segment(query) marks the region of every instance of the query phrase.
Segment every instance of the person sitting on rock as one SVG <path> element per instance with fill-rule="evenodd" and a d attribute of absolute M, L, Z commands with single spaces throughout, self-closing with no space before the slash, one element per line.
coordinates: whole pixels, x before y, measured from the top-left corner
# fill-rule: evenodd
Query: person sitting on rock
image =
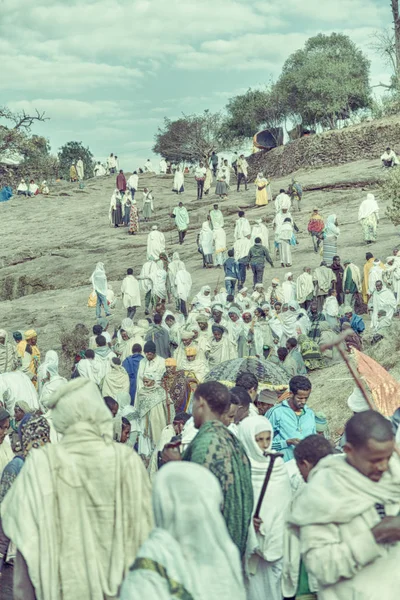
<path fill-rule="evenodd" d="M 385 151 L 381 157 L 382 165 L 382 166 L 386 168 L 393 167 L 399 165 L 399 160 L 394 151 L 389 147 L 387 147 Z"/>

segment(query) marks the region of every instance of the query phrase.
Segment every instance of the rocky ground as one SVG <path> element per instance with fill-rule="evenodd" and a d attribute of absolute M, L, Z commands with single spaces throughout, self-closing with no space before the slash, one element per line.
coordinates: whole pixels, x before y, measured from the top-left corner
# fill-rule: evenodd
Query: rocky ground
<path fill-rule="evenodd" d="M 138 274 L 145 259 L 147 233 L 154 223 L 165 232 L 168 253 L 179 252 L 193 278 L 193 295 L 206 283 L 217 289 L 223 285 L 224 279 L 222 269 L 204 270 L 196 244 L 196 236 L 203 220 L 217 198 L 212 194 L 201 201 L 196 201 L 196 186 L 192 176 L 186 176 L 185 191 L 181 198 L 190 212 L 190 228 L 183 247 L 178 245 L 178 235 L 169 214 L 177 203 L 177 196 L 171 192 L 172 177 L 152 175 L 140 177 L 139 186 L 152 188 L 155 199 L 155 214 L 152 223 L 141 223 L 141 232 L 135 236 L 129 236 L 126 228 L 111 228 L 108 219 L 109 202 L 114 186 L 114 177 L 86 181 L 84 190 L 79 190 L 77 184 L 53 184 L 50 197 L 14 197 L 11 201 L 0 204 L 2 243 L 0 254 L 0 326 L 10 331 L 34 327 L 38 332 L 38 344 L 43 354 L 50 349 L 61 350 L 60 332 L 69 331 L 78 323 L 85 323 L 90 329 L 95 323 L 95 312 L 86 305 L 91 290 L 90 277 L 97 261 L 104 262 L 109 280 L 116 294 L 120 294 L 120 284 L 129 266 Z M 375 161 L 363 160 L 343 166 L 300 171 L 295 174 L 306 190 L 301 212 L 294 215 L 299 229 L 299 246 L 294 250 L 292 272 L 297 276 L 305 265 L 315 268 L 321 259 L 312 251 L 312 243 L 307 231 L 307 223 L 312 209 L 317 206 L 324 217 L 336 212 L 341 229 L 338 247 L 342 259 L 349 257 L 361 267 L 364 263 L 366 248 L 363 242 L 361 228 L 357 221 L 358 207 L 367 190 L 375 193 L 381 208 L 378 242 L 370 249 L 384 261 L 400 241 L 395 228 L 385 216 L 385 207 L 372 183 L 386 176 Z M 328 417 L 333 437 L 349 416 L 346 401 L 353 385 L 344 365 L 339 364 L 311 375 L 314 390 L 309 404 L 316 410 L 323 410 Z M 248 192 L 237 193 L 233 185 L 229 198 L 220 204 L 225 216 L 228 245 L 233 244 L 234 222 L 238 208 L 243 206 L 250 221 L 262 217 L 270 225 L 274 215 L 274 206 L 254 208 L 255 192 L 254 185 L 250 183 Z M 0 587 L 0 600 L 11 599 L 9 585 L 10 575 L 7 571 Z M 264 284 L 276 276 L 283 278 L 286 271 L 276 263 L 276 267 L 265 271 Z M 110 325 L 118 325 L 125 314 L 120 301 L 113 313 Z M 290 182 L 290 176 L 272 181 L 274 196 Z M 137 196 L 140 208 L 142 196 L 140 192 Z M 67 373 L 69 365 L 63 364 L 63 371 Z M 252 285 L 249 274 L 247 284 Z"/>
<path fill-rule="evenodd" d="M 155 222 L 165 232 L 168 253 L 179 252 L 193 278 L 193 295 L 206 283 L 217 289 L 224 285 L 223 269 L 204 270 L 196 244 L 196 236 L 208 211 L 217 200 L 214 193 L 197 202 L 195 182 L 191 175 L 185 178 L 185 193 L 180 197 L 190 211 L 190 228 L 183 246 L 179 246 L 177 232 L 169 215 L 179 199 L 171 192 L 172 176 L 140 176 L 139 186 L 152 188 L 155 199 L 155 215 L 151 223 L 141 223 L 141 233 L 129 237 L 126 228 L 111 228 L 108 219 L 109 202 L 114 186 L 114 177 L 86 181 L 84 190 L 80 190 L 76 184 L 62 183 L 52 185 L 50 197 L 14 197 L 11 201 L 0 204 L 3 241 L 0 257 L 0 325 L 10 331 L 34 327 L 39 333 L 39 345 L 43 354 L 49 349 L 60 350 L 60 331 L 69 331 L 78 323 L 85 323 L 90 329 L 95 322 L 95 312 L 86 305 L 91 290 L 90 277 L 97 261 L 104 262 L 109 280 L 116 294 L 120 294 L 120 284 L 128 267 L 133 267 L 137 274 L 145 260 L 147 232 Z M 371 182 L 386 176 L 375 161 L 363 160 L 343 166 L 300 171 L 295 174 L 306 190 L 301 212 L 294 215 L 300 231 L 298 247 L 294 250 L 292 272 L 297 276 L 305 265 L 315 268 L 321 259 L 314 254 L 306 223 L 315 205 L 324 217 L 336 212 L 341 228 L 338 249 L 342 259 L 349 257 L 360 266 L 364 264 L 365 250 L 361 228 L 357 221 L 358 207 L 367 190 L 375 192 L 381 209 L 378 243 L 371 250 L 384 261 L 399 241 L 396 229 L 385 216 L 385 205 L 379 200 L 379 191 L 371 187 Z M 255 191 L 254 184 L 249 184 L 249 191 L 237 193 L 234 185 L 229 197 L 220 204 L 225 216 L 228 245 L 233 244 L 233 230 L 237 210 L 243 206 L 251 223 L 260 216 L 270 225 L 274 215 L 274 206 L 254 208 Z M 340 366 L 312 376 L 316 386 L 314 401 L 333 414 L 337 412 L 334 405 L 323 400 L 340 387 L 340 397 L 345 396 L 350 385 Z M 286 271 L 276 263 L 275 269 L 265 269 L 264 283 L 268 284 L 273 275 L 283 278 Z M 290 176 L 271 181 L 274 196 L 290 182 Z M 120 301 L 111 320 L 111 325 L 118 325 L 125 314 Z M 140 208 L 142 196 L 140 191 L 137 197 Z M 339 187 L 326 190 L 326 185 Z M 250 273 L 246 284 L 251 285 Z"/>

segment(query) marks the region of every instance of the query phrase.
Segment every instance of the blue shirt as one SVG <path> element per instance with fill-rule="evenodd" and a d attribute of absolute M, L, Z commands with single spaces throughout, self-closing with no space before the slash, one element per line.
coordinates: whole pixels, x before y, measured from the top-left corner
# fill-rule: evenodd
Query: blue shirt
<path fill-rule="evenodd" d="M 228 257 L 228 258 L 224 263 L 225 278 L 238 279 L 238 274 L 238 270 L 237 263 L 233 257 Z"/>
<path fill-rule="evenodd" d="M 272 425 L 274 438 L 273 440 L 272 449 L 283 453 L 285 462 L 294 458 L 294 445 L 288 446 L 286 440 L 291 439 L 304 439 L 310 435 L 316 434 L 315 413 L 306 405 L 300 415 L 296 414 L 294 410 L 289 406 L 287 399 L 273 407 L 265 415 Z"/>
<path fill-rule="evenodd" d="M 123 361 L 122 365 L 128 373 L 130 381 L 130 387 L 131 405 L 134 405 L 136 392 L 137 382 L 137 375 L 141 360 L 145 357 L 141 354 L 135 354 L 128 357 Z"/>

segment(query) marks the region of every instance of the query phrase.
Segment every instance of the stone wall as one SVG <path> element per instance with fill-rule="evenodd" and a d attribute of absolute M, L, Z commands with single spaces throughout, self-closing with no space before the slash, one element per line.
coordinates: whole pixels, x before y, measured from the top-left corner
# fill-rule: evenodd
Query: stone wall
<path fill-rule="evenodd" d="M 266 176 L 284 176 L 303 168 L 314 168 L 344 164 L 363 158 L 369 159 L 376 158 L 378 163 L 383 152 L 387 146 L 391 147 L 400 155 L 400 118 L 389 117 L 385 119 L 369 122 L 339 130 L 330 131 L 302 138 L 289 143 L 268 152 L 259 152 L 250 156 L 248 160 L 250 166 L 249 171 L 249 178 L 253 181 L 259 171 L 263 171 Z"/>

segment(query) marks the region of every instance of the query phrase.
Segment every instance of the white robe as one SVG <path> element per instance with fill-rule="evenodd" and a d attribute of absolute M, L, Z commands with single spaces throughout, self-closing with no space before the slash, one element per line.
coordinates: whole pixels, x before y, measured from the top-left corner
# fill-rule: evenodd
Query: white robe
<path fill-rule="evenodd" d="M 253 226 L 251 234 L 251 243 L 253 246 L 257 237 L 261 238 L 262 244 L 264 247 L 268 249 L 269 245 L 269 236 L 267 227 L 263 224 L 262 223 L 258 223 L 254 225 Z"/>
<path fill-rule="evenodd" d="M 150 362 L 145 356 L 140 362 L 137 377 L 137 391 L 143 387 L 143 380 L 147 375 L 151 375 L 155 378 L 156 382 L 160 383 L 166 369 L 165 364 L 165 359 L 157 355 Z"/>
<path fill-rule="evenodd" d="M 165 252 L 165 238 L 164 234 L 160 231 L 156 230 L 152 230 L 148 235 L 147 242 L 147 257 L 148 261 L 151 257 L 154 259 L 159 259 L 160 253 Z"/>
<path fill-rule="evenodd" d="M 224 219 L 222 211 L 218 209 L 217 210 L 213 209 L 209 212 L 210 216 L 213 230 L 214 229 L 223 228 L 224 226 Z"/>
<path fill-rule="evenodd" d="M 184 174 L 183 172 L 179 170 L 180 171 L 177 170 L 174 175 L 173 190 L 177 192 L 180 192 L 181 188 L 184 187 Z"/>
<path fill-rule="evenodd" d="M 382 291 L 375 290 L 372 295 L 372 302 L 373 310 L 371 318 L 371 327 L 375 328 L 378 324 L 378 313 L 382 310 L 386 311 L 386 317 L 388 320 L 392 320 L 397 304 L 396 299 L 392 291 L 383 286 Z"/>
<path fill-rule="evenodd" d="M 239 217 L 236 221 L 235 225 L 234 236 L 235 241 L 236 241 L 245 237 L 248 235 L 251 235 L 251 229 L 250 224 L 247 218 L 243 217 Z"/>
<path fill-rule="evenodd" d="M 296 279 L 296 292 L 297 302 L 300 304 L 304 303 L 309 295 L 314 293 L 314 286 L 313 279 L 310 273 L 304 272 Z"/>
<path fill-rule="evenodd" d="M 204 255 L 212 255 L 214 251 L 213 240 L 214 242 L 213 233 L 210 227 L 208 221 L 203 223 L 202 228 L 200 232 L 199 239 L 199 245 L 202 250 Z"/>
<path fill-rule="evenodd" d="M 84 165 L 82 160 L 78 160 L 76 164 L 76 168 L 79 180 L 83 180 L 84 176 Z"/>
<path fill-rule="evenodd" d="M 132 275 L 127 275 L 124 279 L 121 286 L 121 290 L 123 302 L 123 306 L 126 308 L 133 307 L 137 307 L 141 306 L 140 288 L 138 280 Z"/>
<path fill-rule="evenodd" d="M 192 284 L 192 279 L 190 273 L 184 268 L 178 271 L 176 275 L 175 281 L 176 293 L 178 298 L 186 302 L 187 302 L 190 295 Z"/>

